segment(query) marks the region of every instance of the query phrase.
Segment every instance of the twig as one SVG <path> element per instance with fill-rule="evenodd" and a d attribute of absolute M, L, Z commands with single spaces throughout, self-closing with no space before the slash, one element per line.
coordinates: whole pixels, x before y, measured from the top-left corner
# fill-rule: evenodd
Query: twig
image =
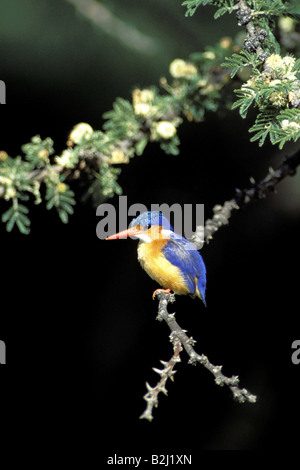
<path fill-rule="evenodd" d="M 232 376 L 230 379 L 221 372 L 222 366 L 216 366 L 211 363 L 206 356 L 202 354 L 200 355 L 194 350 L 193 346 L 196 342 L 192 337 L 188 337 L 185 330 L 180 327 L 175 319 L 175 315 L 168 312 L 167 307 L 169 302 L 174 302 L 175 298 L 174 294 L 170 294 L 163 292 L 158 292 L 157 296 L 159 300 L 158 316 L 157 319 L 166 321 L 172 333 L 173 338 L 178 338 L 183 347 L 190 357 L 189 363 L 192 364 L 200 363 L 214 375 L 216 384 L 221 386 L 226 385 L 231 389 L 234 398 L 238 401 L 242 403 L 246 401 L 253 403 L 256 401 L 256 396 L 251 394 L 245 389 L 238 388 L 239 380 L 238 376 Z"/>
<path fill-rule="evenodd" d="M 148 392 L 144 397 L 144 398 L 147 403 L 147 407 L 139 419 L 146 419 L 150 421 L 153 419 L 152 412 L 154 406 L 157 407 L 158 405 L 158 394 L 161 392 L 167 395 L 167 391 L 165 386 L 169 377 L 173 382 L 174 378 L 175 370 L 173 370 L 176 363 L 181 361 L 179 353 L 182 351 L 181 341 L 177 338 L 173 341 L 173 347 L 174 353 L 172 357 L 168 362 L 160 361 L 164 367 L 163 369 L 159 369 L 153 368 L 153 370 L 161 376 L 161 378 L 155 387 L 151 387 L 146 381 L 146 385 Z"/>
<path fill-rule="evenodd" d="M 300 149 L 294 155 L 284 158 L 280 166 L 275 170 L 270 167 L 267 174 L 260 182 L 256 183 L 253 178 L 250 179 L 251 183 L 250 187 L 243 190 L 236 189 L 235 196 L 231 200 L 227 201 L 223 205 L 216 205 L 213 209 L 214 214 L 212 218 L 207 220 L 203 230 L 203 226 L 197 227 L 195 232 L 190 240 L 198 250 L 202 247 L 204 242 L 209 243 L 213 236 L 221 227 L 226 225 L 229 223 L 229 219 L 234 212 L 244 207 L 248 204 L 255 200 L 265 198 L 267 193 L 275 190 L 276 185 L 286 177 L 295 175 L 297 168 L 300 164 Z"/>
<path fill-rule="evenodd" d="M 147 407 L 141 417 L 151 421 L 153 418 L 152 414 L 153 406 L 157 406 L 157 396 L 160 391 L 166 393 L 165 384 L 168 377 L 172 377 L 174 373 L 173 368 L 179 357 L 179 352 L 182 350 L 181 345 L 190 357 L 188 364 L 194 364 L 199 363 L 212 373 L 215 379 L 215 383 L 220 386 L 227 385 L 231 390 L 234 399 L 241 403 L 247 402 L 251 403 L 255 403 L 257 397 L 244 388 L 239 388 L 239 380 L 238 376 L 227 377 L 222 372 L 222 366 L 213 365 L 204 354 L 198 354 L 195 350 L 193 346 L 196 342 L 192 337 L 188 337 L 185 330 L 181 328 L 175 319 L 175 315 L 169 313 L 167 309 L 168 303 L 172 303 L 176 300 L 174 294 L 169 294 L 158 290 L 156 295 L 159 300 L 158 314 L 157 319 L 161 321 L 164 320 L 171 330 L 170 339 L 173 344 L 174 350 L 174 355 L 168 363 L 163 363 L 166 367 L 161 371 L 156 371 L 161 374 L 162 378 L 155 387 L 151 387 L 147 384 L 148 393 L 144 397 L 147 403 Z M 177 356 L 175 351 L 178 351 Z"/>
<path fill-rule="evenodd" d="M 255 182 L 253 178 L 251 178 L 252 185 L 249 189 L 241 190 L 237 189 L 236 191 L 235 200 L 240 208 L 251 202 L 252 200 L 259 199 L 266 197 L 266 193 L 270 191 L 274 191 L 276 185 L 281 181 L 287 176 L 292 176 L 296 174 L 297 168 L 300 164 L 300 149 L 294 155 L 284 158 L 280 166 L 275 170 L 270 167 L 268 172 L 266 176 L 258 183 Z"/>

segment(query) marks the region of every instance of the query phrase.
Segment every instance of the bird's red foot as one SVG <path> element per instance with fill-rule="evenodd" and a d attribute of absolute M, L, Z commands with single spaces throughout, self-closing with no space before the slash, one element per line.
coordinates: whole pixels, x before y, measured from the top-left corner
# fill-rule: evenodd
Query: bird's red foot
<path fill-rule="evenodd" d="M 158 292 L 162 292 L 166 293 L 171 294 L 172 290 L 168 288 L 169 289 L 159 289 L 161 288 L 157 289 L 153 292 L 152 299 L 154 299 Z"/>

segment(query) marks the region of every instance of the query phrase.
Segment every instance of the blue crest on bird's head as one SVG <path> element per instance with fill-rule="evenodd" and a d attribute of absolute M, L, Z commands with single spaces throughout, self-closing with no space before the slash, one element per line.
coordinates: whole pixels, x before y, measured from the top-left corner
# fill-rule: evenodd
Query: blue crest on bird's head
<path fill-rule="evenodd" d="M 165 229 L 173 231 L 173 229 L 169 221 L 166 217 L 164 217 L 161 211 L 148 211 L 141 214 L 136 218 L 132 220 L 129 226 L 129 227 L 133 227 L 138 225 L 145 229 L 150 229 L 152 225 L 153 226 L 160 226 Z"/>

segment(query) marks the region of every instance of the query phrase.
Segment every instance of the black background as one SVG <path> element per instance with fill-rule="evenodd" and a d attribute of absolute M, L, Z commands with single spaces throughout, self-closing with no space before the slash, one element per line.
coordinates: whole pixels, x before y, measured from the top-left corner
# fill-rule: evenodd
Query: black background
<path fill-rule="evenodd" d="M 259 396 L 256 405 L 233 402 L 229 388 L 216 386 L 210 373 L 200 366 L 187 365 L 187 356 L 182 352 L 174 382 L 167 385 L 169 397 L 161 396 L 152 423 L 138 419 L 144 408 L 145 380 L 154 386 L 158 378 L 151 367 L 159 367 L 159 360 L 168 360 L 172 353 L 167 326 L 156 321 L 157 303 L 150 298 L 157 285 L 139 268 L 136 255 L 136 242 L 132 240 L 108 242 L 96 238 L 96 209 L 78 202 L 75 213 L 68 225 L 62 225 L 55 213 L 46 212 L 41 206 L 32 206 L 32 230 L 30 236 L 23 236 L 14 231 L 8 235 L 1 226 L 1 296 L 0 339 L 5 341 L 7 349 L 7 366 L 1 368 L 1 389 L 6 438 L 12 442 L 19 441 L 25 455 L 45 447 L 48 457 L 59 447 L 69 454 L 97 455 L 97 462 L 104 464 L 110 455 L 192 454 L 193 461 L 198 461 L 201 450 L 264 450 L 297 448 L 299 421 L 299 366 L 291 364 L 292 342 L 299 337 L 298 277 L 299 255 L 299 178 L 293 177 L 280 184 L 277 192 L 237 213 L 202 251 L 207 268 L 207 310 L 199 301 L 184 297 L 177 299 L 173 307 L 179 324 L 197 340 L 196 350 L 207 355 L 213 364 L 222 364 L 225 375 L 239 375 L 241 385 Z M 167 156 L 155 145 L 148 146 L 142 157 L 136 157 L 123 170 L 119 180 L 130 205 L 138 201 L 149 207 L 151 203 L 204 203 L 206 218 L 212 216 L 212 207 L 231 198 L 236 187 L 248 187 L 250 175 L 259 180 L 272 164 L 275 168 L 283 156 L 295 151 L 292 145 L 280 153 L 269 146 L 259 149 L 256 143 L 250 144 L 247 130 L 251 121 L 246 122 L 231 114 L 220 119 L 210 115 L 203 124 L 184 124 L 180 127 L 181 153 L 178 157 Z M 5 59 L 0 78 L 5 80 L 7 88 L 7 104 L 1 107 L 1 147 L 14 157 L 20 153 L 20 147 L 35 134 L 53 137 L 57 154 L 64 148 L 68 133 L 74 124 L 81 121 L 89 122 L 94 128 L 101 128 L 103 112 L 110 108 L 114 97 L 119 94 L 129 99 L 134 83 L 144 87 L 154 82 L 135 55 L 130 58 L 136 66 L 123 83 L 122 77 L 127 74 L 126 59 L 122 46 L 112 43 L 115 50 L 110 66 L 103 76 L 90 57 L 82 64 L 65 65 L 72 77 L 70 89 L 63 80 L 45 82 L 43 72 L 36 73 L 15 63 L 13 57 L 21 53 L 27 41 L 15 40 L 10 53 L 2 46 L 1 54 Z M 48 10 L 54 37 L 62 2 L 42 2 Z M 176 56 L 175 24 L 170 59 Z M 89 65 L 92 71 L 86 81 L 81 69 Z M 118 197 L 108 200 L 118 209 Z M 156 77 L 167 71 L 169 62 L 166 58 L 165 71 L 158 71 Z M 31 49 L 27 63 L 32 62 L 35 54 Z M 90 28 L 77 19 L 77 27 Z M 72 9 L 65 6 L 61 9 L 71 15 Z M 80 42 L 80 36 L 73 31 L 75 41 Z M 114 41 L 103 36 L 96 41 Z M 58 38 L 53 55 L 60 48 Z"/>

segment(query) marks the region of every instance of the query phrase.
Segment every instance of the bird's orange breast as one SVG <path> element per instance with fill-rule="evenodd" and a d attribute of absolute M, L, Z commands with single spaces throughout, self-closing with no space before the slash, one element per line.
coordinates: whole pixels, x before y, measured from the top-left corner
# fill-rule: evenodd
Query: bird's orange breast
<path fill-rule="evenodd" d="M 138 259 L 142 266 L 149 276 L 160 284 L 164 288 L 168 288 L 172 290 L 177 294 L 182 295 L 189 294 L 189 290 L 184 281 L 183 277 L 179 268 L 171 264 L 164 256 L 162 250 L 169 241 L 165 239 L 157 239 L 147 243 L 140 243 L 138 247 Z"/>

